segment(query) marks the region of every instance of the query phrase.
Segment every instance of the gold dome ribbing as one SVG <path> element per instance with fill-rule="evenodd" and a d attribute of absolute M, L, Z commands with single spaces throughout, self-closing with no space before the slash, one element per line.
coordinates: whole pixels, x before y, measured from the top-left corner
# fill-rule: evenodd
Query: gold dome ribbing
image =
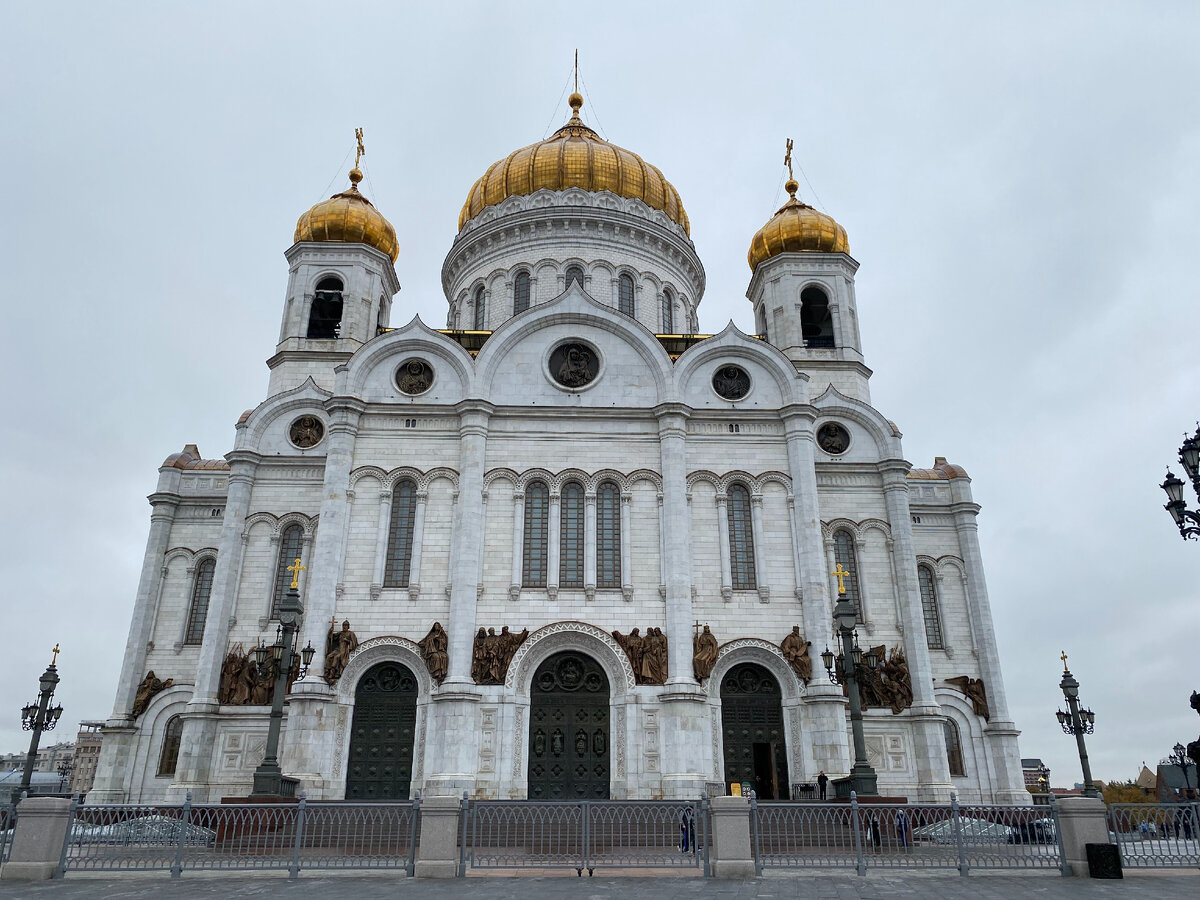
<path fill-rule="evenodd" d="M 348 173 L 351 183 L 349 189 L 315 205 L 298 219 L 293 241 L 365 243 L 388 255 L 394 263 L 398 256 L 398 244 L 395 229 L 358 190 L 357 186 L 363 176 L 357 166 Z"/>
<path fill-rule="evenodd" d="M 788 202 L 754 235 L 746 258 L 752 271 L 764 260 L 784 252 L 809 252 L 850 253 L 846 230 L 831 217 L 797 200 L 795 195 L 799 183 L 790 179 L 785 186 L 791 196 Z"/>

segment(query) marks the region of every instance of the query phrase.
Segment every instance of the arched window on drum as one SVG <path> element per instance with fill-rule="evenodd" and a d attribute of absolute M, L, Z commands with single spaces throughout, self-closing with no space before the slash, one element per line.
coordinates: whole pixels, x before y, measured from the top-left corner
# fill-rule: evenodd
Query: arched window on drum
<path fill-rule="evenodd" d="M 531 277 L 527 271 L 522 271 L 516 274 L 514 281 L 513 314 L 515 315 L 529 309 L 531 300 Z"/>
<path fill-rule="evenodd" d="M 383 587 L 409 587 L 415 523 L 417 486 L 412 479 L 403 479 L 394 486 L 388 538 L 385 570 Z"/>
<path fill-rule="evenodd" d="M 549 493 L 546 484 L 540 481 L 533 481 L 526 487 L 524 511 L 522 587 L 545 588 L 547 584 L 548 556 L 548 529 Z"/>
<path fill-rule="evenodd" d="M 633 278 L 627 274 L 621 274 L 618 279 L 618 310 L 623 314 L 632 317 L 635 315 L 634 295 L 635 291 Z"/>
<path fill-rule="evenodd" d="M 600 484 L 597 493 L 597 567 L 597 588 L 621 588 L 621 575 L 620 490 L 614 482 L 607 481 Z"/>
<path fill-rule="evenodd" d="M 733 590 L 752 590 L 757 587 L 755 566 L 754 543 L 750 495 L 746 487 L 740 484 L 734 484 L 729 489 L 727 495 L 727 507 L 731 579 Z"/>

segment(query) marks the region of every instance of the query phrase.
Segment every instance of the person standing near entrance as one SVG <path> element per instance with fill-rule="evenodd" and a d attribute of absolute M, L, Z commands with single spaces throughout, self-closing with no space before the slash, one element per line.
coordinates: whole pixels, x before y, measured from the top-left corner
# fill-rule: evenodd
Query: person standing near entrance
<path fill-rule="evenodd" d="M 820 800 L 826 800 L 827 796 L 827 792 L 828 778 L 822 769 L 819 773 L 817 780 Z"/>

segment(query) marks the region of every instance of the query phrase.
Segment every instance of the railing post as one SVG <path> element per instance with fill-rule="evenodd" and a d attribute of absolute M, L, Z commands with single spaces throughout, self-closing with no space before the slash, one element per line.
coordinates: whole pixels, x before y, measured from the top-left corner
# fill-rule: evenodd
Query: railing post
<path fill-rule="evenodd" d="M 302 844 L 307 805 L 306 792 L 302 792 L 297 808 L 296 829 L 293 850 L 292 861 L 289 867 L 289 880 L 297 879 L 300 869 L 300 853 Z"/>
<path fill-rule="evenodd" d="M 752 790 L 749 797 L 750 820 L 752 843 L 752 852 L 756 877 L 761 877 L 763 869 L 762 858 L 761 835 L 756 792 Z"/>
<path fill-rule="evenodd" d="M 856 855 L 856 871 L 859 876 L 865 876 L 867 871 L 862 843 L 861 815 L 856 792 L 852 790 L 850 795 L 852 818 L 852 830 Z"/>
<path fill-rule="evenodd" d="M 1060 859 L 1060 871 L 1062 876 L 1070 876 L 1070 870 L 1067 861 L 1061 825 L 1059 821 L 1058 807 L 1053 792 L 1049 792 L 1049 804 L 1051 811 L 1051 816 L 1055 832 L 1055 838 Z"/>
<path fill-rule="evenodd" d="M 711 877 L 711 871 L 709 849 L 710 810 L 708 797 L 706 793 L 701 795 L 700 804 L 700 821 L 698 825 L 698 836 L 703 863 L 703 873 L 705 877 Z"/>
<path fill-rule="evenodd" d="M 174 879 L 179 878 L 182 872 L 187 828 L 190 822 L 192 803 L 192 792 L 188 790 L 182 805 L 179 832 L 177 843 L 175 860 L 170 870 L 170 877 Z"/>
<path fill-rule="evenodd" d="M 590 804 L 586 801 L 582 801 L 581 806 L 581 812 L 582 828 L 580 852 L 581 854 L 580 865 L 577 871 L 577 875 L 581 878 L 583 869 L 587 866 L 588 854 L 588 844 L 590 837 Z"/>
<path fill-rule="evenodd" d="M 71 799 L 70 806 L 68 811 L 67 826 L 62 846 L 59 863 L 55 871 L 54 877 L 58 878 L 62 878 L 65 873 L 66 867 L 66 862 L 69 850 L 70 839 L 77 810 L 80 804 L 78 793 L 73 793 Z"/>
<path fill-rule="evenodd" d="M 460 840 L 459 845 L 460 857 L 459 862 L 458 877 L 465 877 L 466 872 L 467 848 L 467 843 L 468 839 L 467 834 L 469 814 L 470 814 L 468 793 L 464 790 L 461 802 L 460 811 Z"/>
<path fill-rule="evenodd" d="M 965 853 L 960 812 L 956 793 L 951 791 L 951 805 L 952 825 L 956 843 L 960 875 L 966 877 L 969 871 Z"/>
<path fill-rule="evenodd" d="M 408 862 L 405 869 L 407 877 L 412 878 L 415 874 L 416 851 L 419 837 L 420 819 L 420 804 L 421 798 L 420 791 L 416 790 L 412 804 L 412 817 L 410 829 L 410 846 Z"/>

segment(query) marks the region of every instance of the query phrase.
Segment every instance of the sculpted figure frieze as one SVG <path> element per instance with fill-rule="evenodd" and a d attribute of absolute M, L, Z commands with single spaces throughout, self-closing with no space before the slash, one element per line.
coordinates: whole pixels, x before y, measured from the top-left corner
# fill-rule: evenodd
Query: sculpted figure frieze
<path fill-rule="evenodd" d="M 265 671 L 260 672 L 252 651 L 244 650 L 242 644 L 238 643 L 231 646 L 222 664 L 218 698 L 222 705 L 238 706 L 245 705 L 269 705 L 273 701 L 275 681 L 279 665 L 269 656 Z M 299 654 L 293 654 L 291 670 L 288 674 L 286 687 L 288 691 L 299 676 L 300 662 Z"/>
<path fill-rule="evenodd" d="M 800 633 L 799 626 L 793 626 L 791 633 L 784 638 L 780 645 L 781 652 L 795 673 L 806 685 L 810 682 L 812 674 L 812 662 L 809 652 L 811 641 L 804 640 Z"/>
<path fill-rule="evenodd" d="M 448 634 L 439 622 L 435 621 L 427 635 L 418 643 L 424 663 L 435 683 L 440 685 L 448 673 Z"/>
<path fill-rule="evenodd" d="M 332 685 L 337 682 L 349 661 L 351 653 L 358 647 L 358 641 L 356 636 L 350 628 L 349 620 L 344 620 L 340 631 L 336 631 L 332 622 L 327 637 L 325 657 L 324 678 L 328 684 Z"/>
<path fill-rule="evenodd" d="M 710 676 L 717 660 L 719 649 L 717 640 L 710 630 L 710 626 L 706 624 L 701 632 L 694 636 L 693 668 L 696 679 L 702 681 Z"/>
<path fill-rule="evenodd" d="M 970 699 L 974 713 L 986 720 L 990 720 L 990 714 L 984 682 L 980 679 L 972 678 L 968 676 L 957 676 L 957 677 L 945 679 L 946 683 L 954 686 Z"/>
<path fill-rule="evenodd" d="M 134 718 L 140 717 L 145 711 L 151 700 L 156 694 L 173 685 L 173 679 L 159 680 L 153 670 L 149 670 L 137 690 L 132 710 Z"/>
<path fill-rule="evenodd" d="M 649 627 L 644 636 L 640 634 L 639 628 L 634 627 L 628 635 L 623 635 L 618 631 L 613 631 L 612 636 L 625 652 L 632 666 L 637 684 L 654 685 L 661 685 L 665 683 L 668 672 L 667 647 L 667 638 L 658 627 Z"/>
<path fill-rule="evenodd" d="M 498 685 L 504 682 L 510 662 L 518 647 L 528 638 L 529 632 L 528 627 L 518 634 L 510 632 L 509 626 L 503 626 L 500 635 L 496 633 L 494 627 L 486 629 L 480 626 L 474 642 L 472 666 L 472 677 L 477 684 Z"/>
<path fill-rule="evenodd" d="M 856 671 L 863 708 L 890 708 L 895 715 L 911 706 L 913 698 L 910 673 L 903 650 L 898 646 L 888 652 L 885 644 L 871 648 L 883 662 L 878 669 L 873 671 L 861 664 Z M 844 693 L 848 689 L 843 685 Z"/>

